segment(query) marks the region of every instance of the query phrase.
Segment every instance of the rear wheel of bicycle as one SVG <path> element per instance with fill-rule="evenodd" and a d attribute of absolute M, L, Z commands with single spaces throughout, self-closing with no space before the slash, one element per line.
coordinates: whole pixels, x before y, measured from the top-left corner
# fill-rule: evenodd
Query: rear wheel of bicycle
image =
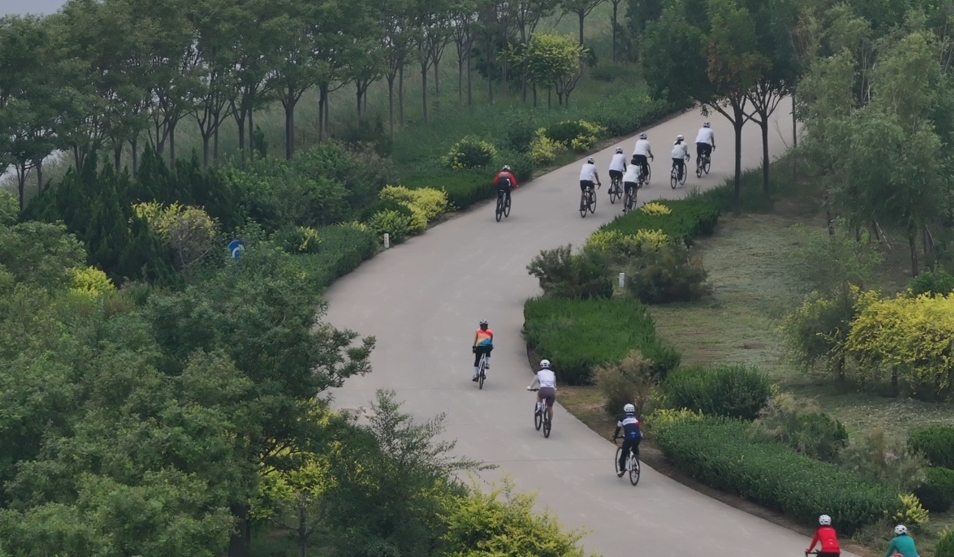
<path fill-rule="evenodd" d="M 647 186 L 651 179 L 652 170 L 651 172 L 651 167 L 648 163 L 646 169 L 646 174 L 644 178 L 644 184 Z"/>
<path fill-rule="evenodd" d="M 618 446 L 614 460 L 614 470 L 617 475 L 619 475 L 620 470 L 619 469 L 619 461 L 622 449 L 622 448 Z"/>
<path fill-rule="evenodd" d="M 697 162 L 696 171 L 695 171 L 697 178 L 701 178 L 703 171 L 702 165 Z"/>
<path fill-rule="evenodd" d="M 639 480 L 640 474 L 640 465 L 639 460 L 636 456 L 631 454 L 629 458 L 630 458 L 631 464 L 629 472 L 629 478 L 632 486 L 636 486 Z"/>
<path fill-rule="evenodd" d="M 592 189 L 590 189 L 588 195 L 588 201 L 589 201 L 588 205 L 590 214 L 595 212 L 596 202 L 595 191 Z"/>
<path fill-rule="evenodd" d="M 620 188 L 619 180 L 614 179 L 609 192 L 609 196 L 611 204 L 615 204 L 616 200 L 621 199 L 622 195 Z"/>
<path fill-rule="evenodd" d="M 500 222 L 504 211 L 503 204 L 503 196 L 499 195 L 498 196 L 495 213 L 496 222 Z"/>
<path fill-rule="evenodd" d="M 684 165 L 682 176 L 681 180 L 679 181 L 683 186 L 686 182 L 687 177 L 688 173 L 688 170 L 687 165 Z"/>
<path fill-rule="evenodd" d="M 709 174 L 711 162 L 708 156 L 705 159 L 703 166 L 703 170 L 705 174 Z"/>
<path fill-rule="evenodd" d="M 552 425 L 552 421 L 547 417 L 548 409 L 544 407 L 543 425 L 542 423 L 544 437 L 549 438 L 551 431 Z"/>
<path fill-rule="evenodd" d="M 678 182 L 677 177 L 677 171 L 675 168 L 671 171 L 670 184 L 672 189 L 676 188 Z"/>
<path fill-rule="evenodd" d="M 536 407 L 535 405 L 534 418 L 534 422 L 535 428 L 538 432 L 541 428 L 543 418 L 543 416 L 542 412 L 538 412 L 536 411 Z"/>
<path fill-rule="evenodd" d="M 508 218 L 511 210 L 511 196 L 507 194 L 504 206 L 504 216 Z"/>

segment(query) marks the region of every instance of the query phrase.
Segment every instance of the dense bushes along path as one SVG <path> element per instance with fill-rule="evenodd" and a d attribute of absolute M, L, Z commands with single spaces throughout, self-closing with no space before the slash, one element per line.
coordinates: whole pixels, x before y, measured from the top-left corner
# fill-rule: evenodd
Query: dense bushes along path
<path fill-rule="evenodd" d="M 423 418 L 447 411 L 448 436 L 457 439 L 460 452 L 501 466 L 487 478 L 510 474 L 520 490 L 539 490 L 539 503 L 550 506 L 567 526 L 588 528 L 584 546 L 607 557 L 628 557 L 637 548 L 646 554 L 733 557 L 801 554 L 807 542 L 798 535 L 710 499 L 646 468 L 638 489 L 622 485 L 611 471 L 615 448 L 558 407 L 552 438 L 544 439 L 531 428 L 531 396 L 523 389 L 530 381 L 524 344 L 520 336 L 524 300 L 539 293 L 536 280 L 527 274 L 525 266 L 539 251 L 569 243 L 582 244 L 589 234 L 620 212 L 619 205 L 609 205 L 604 189 L 599 192 L 595 218 L 578 218 L 578 162 L 538 178 L 514 193 L 514 211 L 506 223 L 495 224 L 491 208 L 483 205 L 372 259 L 328 289 L 326 296 L 331 304 L 328 320 L 337 326 L 351 328 L 377 337 L 372 375 L 353 379 L 335 395 L 338 407 L 357 407 L 374 398 L 374 388 L 394 387 L 408 410 Z M 479 318 L 487 317 L 498 338 L 493 367 L 482 392 L 470 383 L 469 341 Z M 665 154 L 677 134 L 692 135 L 704 119 L 690 112 L 649 130 L 651 142 L 660 154 L 653 165 L 657 175 L 665 176 L 669 163 Z M 640 202 L 663 197 L 680 197 L 693 185 L 716 186 L 731 172 L 731 152 L 715 153 L 712 173 L 701 181 L 691 177 L 685 187 L 674 191 L 659 178 L 640 194 Z M 753 126 L 745 130 L 743 161 L 747 168 L 760 163 L 759 130 Z M 780 153 L 791 133 L 788 103 L 777 111 L 780 134 L 772 134 L 772 152 Z M 712 120 L 717 136 L 728 138 L 732 128 L 722 119 Z M 603 174 L 615 145 L 596 155 Z M 631 153 L 633 138 L 621 144 Z"/>

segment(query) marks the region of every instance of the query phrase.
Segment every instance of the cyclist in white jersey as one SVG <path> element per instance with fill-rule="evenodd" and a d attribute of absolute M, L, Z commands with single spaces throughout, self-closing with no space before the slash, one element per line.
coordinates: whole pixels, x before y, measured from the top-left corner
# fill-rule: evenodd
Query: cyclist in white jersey
<path fill-rule="evenodd" d="M 592 189 L 595 183 L 596 185 L 601 186 L 594 158 L 593 157 L 589 157 L 581 170 L 580 177 L 581 199 L 581 205 L 585 202 L 584 196 L 587 189 Z"/>
<path fill-rule="evenodd" d="M 678 135 L 673 147 L 671 155 L 672 159 L 673 167 L 678 169 L 677 180 L 681 181 L 686 170 L 685 166 L 685 162 L 689 159 L 688 148 L 682 135 Z"/>
<path fill-rule="evenodd" d="M 536 412 L 540 413 L 542 401 L 546 400 L 548 407 L 548 418 L 552 423 L 553 413 L 553 407 L 555 403 L 556 391 L 556 381 L 554 372 L 550 368 L 550 362 L 545 359 L 540 362 L 540 370 L 537 372 L 533 381 L 527 389 L 532 390 L 538 388 L 536 408 Z"/>
<path fill-rule="evenodd" d="M 640 138 L 636 143 L 633 155 L 634 163 L 639 165 L 642 168 L 644 177 L 649 175 L 648 164 L 648 159 L 653 159 L 653 155 L 647 134 L 645 132 L 640 134 Z"/>
<path fill-rule="evenodd" d="M 705 122 L 702 128 L 700 128 L 696 138 L 697 154 L 697 165 L 704 155 L 711 158 L 711 152 L 715 149 L 714 134 L 709 122 Z"/>
<path fill-rule="evenodd" d="M 622 182 L 622 177 L 626 170 L 626 159 L 622 148 L 617 148 L 609 167 L 609 175 L 611 180 L 616 179 Z"/>

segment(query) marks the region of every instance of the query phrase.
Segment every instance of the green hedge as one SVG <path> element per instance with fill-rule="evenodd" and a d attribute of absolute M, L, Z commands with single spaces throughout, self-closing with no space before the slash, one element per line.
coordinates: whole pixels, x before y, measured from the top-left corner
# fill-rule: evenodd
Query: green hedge
<path fill-rule="evenodd" d="M 325 288 L 342 276 L 346 275 L 375 254 L 378 247 L 375 235 L 371 232 L 349 225 L 336 225 L 318 229 L 320 243 L 316 253 L 291 256 L 291 264 L 305 274 L 316 288 Z"/>
<path fill-rule="evenodd" d="M 655 202 L 668 207 L 672 212 L 667 215 L 651 215 L 641 210 L 637 210 L 622 214 L 603 226 L 600 230 L 615 230 L 625 234 L 634 234 L 640 230 L 661 230 L 671 238 L 681 240 L 688 244 L 696 237 L 709 236 L 713 233 L 720 213 L 719 206 L 711 201 L 699 198 L 682 200 L 661 200 Z"/>
<path fill-rule="evenodd" d="M 947 512 L 954 503 L 954 470 L 938 467 L 925 468 L 926 483 L 914 490 L 914 493 L 918 498 L 926 510 L 933 512 Z"/>
<path fill-rule="evenodd" d="M 943 531 L 940 539 L 935 547 L 935 557 L 954 557 L 954 530 L 948 528 Z"/>
<path fill-rule="evenodd" d="M 678 366 L 679 358 L 675 351 L 667 347 L 657 338 L 654 323 L 645 306 L 630 298 L 585 300 L 567 299 L 540 299 L 527 300 L 524 310 L 525 320 L 523 334 L 526 341 L 541 357 L 551 360 L 560 380 L 575 385 L 587 383 L 594 368 L 600 365 L 621 361 L 630 350 L 638 349 L 662 369 L 657 370 L 661 375 Z"/>
<path fill-rule="evenodd" d="M 668 375 L 661 385 L 667 405 L 679 409 L 687 409 L 700 412 L 707 415 L 754 420 L 771 395 L 771 383 L 766 375 L 755 370 L 739 366 L 721 366 L 709 369 L 694 366 L 679 369 Z"/>
<path fill-rule="evenodd" d="M 401 183 L 409 188 L 418 188 L 429 187 L 446 192 L 450 204 L 454 210 L 465 209 L 480 201 L 492 198 L 497 195 L 491 181 L 496 173 L 461 170 L 436 170 L 432 172 L 422 171 L 405 176 Z"/>
<path fill-rule="evenodd" d="M 910 435 L 909 444 L 911 449 L 922 454 L 932 466 L 954 469 L 954 428 L 942 426 L 930 426 L 916 430 Z"/>
<path fill-rule="evenodd" d="M 843 535 L 849 536 L 863 526 L 874 523 L 894 513 L 899 503 L 898 494 L 884 486 L 864 480 L 831 464 L 811 459 L 782 444 L 754 440 L 749 430 L 749 424 L 734 420 L 707 417 L 700 420 L 665 421 L 653 426 L 656 442 L 668 459 L 686 473 L 712 487 L 739 495 L 767 507 L 784 513 L 805 526 L 815 526 L 819 513 L 829 514 Z"/>

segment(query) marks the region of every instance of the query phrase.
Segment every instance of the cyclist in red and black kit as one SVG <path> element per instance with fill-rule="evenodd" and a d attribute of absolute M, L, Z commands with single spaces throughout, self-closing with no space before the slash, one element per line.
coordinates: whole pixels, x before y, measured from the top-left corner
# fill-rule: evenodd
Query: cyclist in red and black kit
<path fill-rule="evenodd" d="M 498 174 L 494 177 L 493 184 L 497 191 L 499 196 L 501 192 L 506 195 L 507 201 L 509 201 L 511 190 L 518 187 L 518 183 L 516 178 L 512 172 L 509 165 L 505 165 Z"/>
<path fill-rule="evenodd" d="M 819 527 L 811 541 L 809 548 L 805 552 L 806 556 L 810 553 L 816 545 L 820 546 L 816 556 L 820 557 L 840 557 L 840 547 L 837 538 L 836 532 L 831 525 L 832 520 L 830 516 L 822 514 L 819 518 Z"/>

